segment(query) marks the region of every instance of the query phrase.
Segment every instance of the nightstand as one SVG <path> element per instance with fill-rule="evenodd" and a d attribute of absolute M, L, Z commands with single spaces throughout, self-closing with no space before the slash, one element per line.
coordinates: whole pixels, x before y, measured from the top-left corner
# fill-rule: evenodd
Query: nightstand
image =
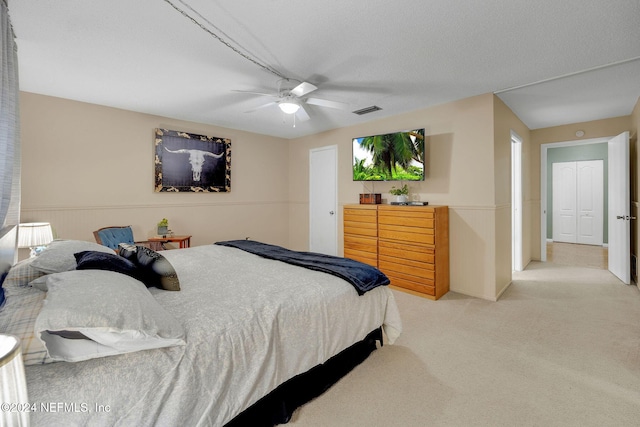
<path fill-rule="evenodd" d="M 190 243 L 191 235 L 169 235 L 165 237 L 160 236 L 148 238 L 148 240 L 151 244 L 151 248 L 156 251 L 161 250 L 165 250 L 165 244 L 171 242 L 178 243 L 180 248 L 190 248 Z"/>

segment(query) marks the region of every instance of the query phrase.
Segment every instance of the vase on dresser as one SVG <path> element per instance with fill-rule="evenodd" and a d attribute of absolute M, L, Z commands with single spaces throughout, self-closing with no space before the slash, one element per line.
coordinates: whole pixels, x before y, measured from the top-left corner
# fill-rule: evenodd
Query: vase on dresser
<path fill-rule="evenodd" d="M 408 201 L 408 196 L 406 195 L 396 195 L 395 198 L 395 202 L 398 203 L 407 203 Z"/>

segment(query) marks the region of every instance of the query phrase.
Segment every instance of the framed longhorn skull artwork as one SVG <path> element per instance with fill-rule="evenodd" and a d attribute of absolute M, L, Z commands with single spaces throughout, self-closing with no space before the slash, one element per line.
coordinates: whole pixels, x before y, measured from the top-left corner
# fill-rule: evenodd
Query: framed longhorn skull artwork
<path fill-rule="evenodd" d="M 155 132 L 155 192 L 230 192 L 230 180 L 231 142 L 228 138 L 213 137 L 157 128 Z"/>

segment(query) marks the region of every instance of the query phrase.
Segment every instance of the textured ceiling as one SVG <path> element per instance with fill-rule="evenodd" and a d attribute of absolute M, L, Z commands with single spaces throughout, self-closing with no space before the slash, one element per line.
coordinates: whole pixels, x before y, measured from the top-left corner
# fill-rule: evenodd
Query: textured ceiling
<path fill-rule="evenodd" d="M 495 91 L 531 129 L 630 114 L 640 94 L 640 0 L 488 0 L 406 0 L 393 2 L 377 0 L 255 0 L 169 0 L 140 0 L 84 1 L 80 0 L 9 0 L 9 7 L 18 46 L 21 90 L 287 138 L 294 138 Z M 349 112 L 308 105 L 309 121 L 295 123 L 275 106 L 246 113 L 271 99 L 232 90 L 275 92 L 279 77 L 236 53 L 175 9 L 182 9 L 202 25 L 251 58 L 289 78 L 307 81 L 319 87 L 312 96 L 349 104 Z M 363 116 L 354 115 L 351 111 L 377 104 L 383 110 Z"/>

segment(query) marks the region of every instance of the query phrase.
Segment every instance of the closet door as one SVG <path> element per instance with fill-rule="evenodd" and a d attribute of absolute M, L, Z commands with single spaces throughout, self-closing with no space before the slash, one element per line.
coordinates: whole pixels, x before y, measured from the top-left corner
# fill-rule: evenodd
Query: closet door
<path fill-rule="evenodd" d="M 577 176 L 577 243 L 595 245 L 603 245 L 604 204 L 603 199 L 604 195 L 603 170 L 603 160 L 577 162 L 576 168 Z"/>
<path fill-rule="evenodd" d="M 577 197 L 576 162 L 561 162 L 552 164 L 552 175 L 553 231 L 552 237 L 554 242 L 558 242 L 577 243 L 577 238 L 576 228 L 577 224 Z"/>
<path fill-rule="evenodd" d="M 553 175 L 552 185 L 553 199 L 553 240 L 557 242 L 563 242 L 596 245 L 602 245 L 603 239 L 604 204 L 603 199 L 603 160 L 598 160 L 588 161 L 566 162 L 554 163 L 552 171 Z"/>

